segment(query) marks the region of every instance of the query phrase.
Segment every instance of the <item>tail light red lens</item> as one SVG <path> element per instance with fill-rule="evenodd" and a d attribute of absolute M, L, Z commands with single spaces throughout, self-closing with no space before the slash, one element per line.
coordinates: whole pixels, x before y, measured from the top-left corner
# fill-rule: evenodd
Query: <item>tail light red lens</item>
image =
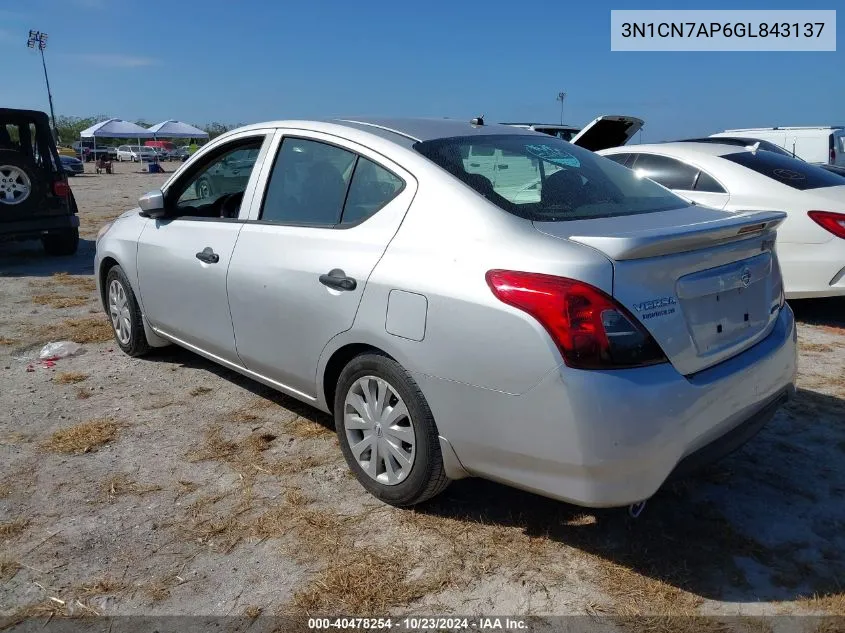
<path fill-rule="evenodd" d="M 838 237 L 845 239 L 845 214 L 823 211 L 812 210 L 808 212 L 808 216 L 823 228 Z"/>
<path fill-rule="evenodd" d="M 66 180 L 56 180 L 53 184 L 53 191 L 54 195 L 58 197 L 65 198 L 69 196 L 70 192 L 70 188 Z"/>
<path fill-rule="evenodd" d="M 485 277 L 494 295 L 500 300 L 533 316 L 548 332 L 556 344 L 566 364 L 570 367 L 584 369 L 609 369 L 637 367 L 666 362 L 666 357 L 653 338 L 624 307 L 602 291 L 588 284 L 571 279 L 536 273 L 501 270 L 490 270 Z"/>

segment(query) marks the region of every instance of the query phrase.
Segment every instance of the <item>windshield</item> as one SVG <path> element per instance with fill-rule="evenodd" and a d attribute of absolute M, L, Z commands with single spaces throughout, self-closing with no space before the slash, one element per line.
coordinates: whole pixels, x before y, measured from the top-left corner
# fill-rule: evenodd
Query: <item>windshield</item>
<path fill-rule="evenodd" d="M 721 157 L 725 159 L 745 167 L 785 185 L 798 190 L 805 190 L 836 186 L 843 186 L 842 177 L 804 161 L 779 154 L 768 152 L 760 152 L 754 153 L 749 151 L 728 154 Z"/>
<path fill-rule="evenodd" d="M 686 207 L 687 203 L 656 183 L 638 177 L 631 171 L 607 159 L 556 138 L 514 134 L 448 138 L 416 143 L 415 149 L 499 207 L 518 216 L 539 221 L 563 221 L 647 213 Z"/>

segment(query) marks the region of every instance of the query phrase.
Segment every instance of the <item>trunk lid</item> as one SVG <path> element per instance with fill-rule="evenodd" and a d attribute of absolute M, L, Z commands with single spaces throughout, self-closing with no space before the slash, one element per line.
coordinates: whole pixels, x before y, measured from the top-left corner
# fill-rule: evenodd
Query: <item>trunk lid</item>
<path fill-rule="evenodd" d="M 747 212 L 731 213 L 693 206 L 685 209 L 619 217 L 557 222 L 533 222 L 538 230 L 554 237 L 582 244 L 600 251 L 612 262 L 614 268 L 613 297 L 634 315 L 659 344 L 674 367 L 684 375 L 694 374 L 742 352 L 767 336 L 773 327 L 782 303 L 782 283 L 774 247 L 776 228 L 787 215 L 779 212 Z"/>
<path fill-rule="evenodd" d="M 624 145 L 643 127 L 644 121 L 635 117 L 615 115 L 602 115 L 593 120 L 569 141 L 569 142 L 594 152 L 601 150 Z"/>

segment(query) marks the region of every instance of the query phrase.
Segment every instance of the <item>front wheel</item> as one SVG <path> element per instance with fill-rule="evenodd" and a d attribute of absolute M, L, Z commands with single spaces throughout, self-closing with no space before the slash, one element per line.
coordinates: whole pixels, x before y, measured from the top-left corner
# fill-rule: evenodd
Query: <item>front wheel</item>
<path fill-rule="evenodd" d="M 53 256 L 67 256 L 75 254 L 78 248 L 79 236 L 78 227 L 57 232 L 51 233 L 42 237 L 42 244 L 47 254 Z"/>
<path fill-rule="evenodd" d="M 356 357 L 346 366 L 339 377 L 334 404 L 335 423 L 341 449 L 348 464 L 360 483 L 373 495 L 391 505 L 406 506 L 420 503 L 440 493 L 451 483 L 445 473 L 436 426 L 428 404 L 412 376 L 394 360 L 381 354 L 371 353 Z"/>
<path fill-rule="evenodd" d="M 123 352 L 131 356 L 140 356 L 146 354 L 150 349 L 143 327 L 143 318 L 132 288 L 122 269 L 119 265 L 115 265 L 107 273 L 105 287 L 107 311 L 113 327 L 113 332 L 117 343 Z"/>

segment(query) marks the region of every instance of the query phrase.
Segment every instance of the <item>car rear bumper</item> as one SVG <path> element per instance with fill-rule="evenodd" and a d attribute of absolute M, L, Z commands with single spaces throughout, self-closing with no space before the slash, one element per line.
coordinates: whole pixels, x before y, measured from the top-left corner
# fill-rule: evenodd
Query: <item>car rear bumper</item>
<path fill-rule="evenodd" d="M 62 215 L 33 218 L 21 221 L 0 222 L 0 241 L 36 239 L 53 232 L 59 232 L 78 227 L 80 222 L 77 215 Z"/>
<path fill-rule="evenodd" d="M 779 247 L 779 254 L 784 280 L 786 299 L 794 299 L 845 296 L 845 239 L 835 238 L 827 242 L 816 244 L 785 244 Z"/>
<path fill-rule="evenodd" d="M 796 331 L 792 311 L 785 305 L 770 336 L 739 355 L 690 377 L 681 376 L 669 363 L 638 369 L 609 371 L 582 371 L 561 367 L 524 394 L 516 396 L 424 376 L 416 377 L 433 411 L 440 432 L 452 445 L 461 463 L 467 472 L 587 507 L 619 507 L 650 498 L 670 476 L 682 476 L 692 468 L 728 453 L 752 437 L 793 392 L 796 367 Z"/>

